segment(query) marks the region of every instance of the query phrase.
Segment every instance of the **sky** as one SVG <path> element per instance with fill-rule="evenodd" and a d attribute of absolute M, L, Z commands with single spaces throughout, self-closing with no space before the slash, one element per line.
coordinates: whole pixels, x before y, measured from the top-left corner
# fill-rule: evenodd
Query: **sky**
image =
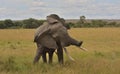
<path fill-rule="evenodd" d="M 88 19 L 120 19 L 120 0 L 0 0 L 0 19 L 4 20 L 5 19 L 11 19 L 18 20 L 30 18 L 43 19 L 45 19 L 47 15 L 52 14 L 57 14 L 61 17 L 67 19 L 79 19 L 79 17 L 83 15 Z"/>

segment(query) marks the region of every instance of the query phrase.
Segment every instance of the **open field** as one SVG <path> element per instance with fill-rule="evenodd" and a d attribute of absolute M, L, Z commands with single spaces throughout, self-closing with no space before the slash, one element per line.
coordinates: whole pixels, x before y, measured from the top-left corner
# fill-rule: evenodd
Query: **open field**
<path fill-rule="evenodd" d="M 72 37 L 78 40 L 83 40 L 84 42 L 83 47 L 87 48 L 90 51 L 86 52 L 85 52 L 74 46 L 71 46 L 67 48 L 70 54 L 76 61 L 74 62 L 70 61 L 66 55 L 64 53 L 64 58 L 65 64 L 62 66 L 59 65 L 57 59 L 56 55 L 54 55 L 54 61 L 52 65 L 42 63 L 41 58 L 39 64 L 35 65 L 32 64 L 33 59 L 36 51 L 36 46 L 34 42 L 33 44 L 34 31 L 36 30 L 32 29 L 10 29 L 0 30 L 0 74 L 120 74 L 120 28 L 74 28 L 70 30 L 69 33 Z"/>

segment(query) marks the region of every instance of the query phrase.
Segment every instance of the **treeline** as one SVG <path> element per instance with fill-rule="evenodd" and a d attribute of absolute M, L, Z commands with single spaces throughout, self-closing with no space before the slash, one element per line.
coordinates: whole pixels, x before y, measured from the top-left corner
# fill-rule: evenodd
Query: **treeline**
<path fill-rule="evenodd" d="M 70 26 L 71 27 L 75 27 L 73 28 L 80 27 L 120 27 L 120 23 L 114 21 L 100 20 L 94 19 L 96 20 L 86 20 L 85 16 L 80 16 L 80 18 L 78 22 L 76 23 L 74 23 L 70 22 L 66 24 Z"/>
<path fill-rule="evenodd" d="M 12 19 L 8 19 L 1 21 L 0 22 L 0 29 L 11 29 L 9 28 L 13 29 L 24 28 L 29 28 L 27 29 L 31 28 L 29 29 L 36 28 L 41 25 L 42 25 L 42 23 L 46 20 L 39 20 L 31 18 L 28 19 L 16 21 L 10 20 Z"/>
<path fill-rule="evenodd" d="M 120 27 L 120 23 L 115 22 L 113 21 L 114 22 L 109 22 L 102 20 L 92 20 L 89 22 L 85 22 L 83 23 L 80 21 L 76 23 L 72 23 L 72 22 L 67 23 L 67 25 L 70 25 L 68 26 L 76 28 L 79 27 L 89 27 L 87 28 L 92 27 Z"/>
<path fill-rule="evenodd" d="M 35 28 L 36 28 L 41 25 L 42 25 L 45 20 L 39 20 L 31 18 L 28 19 L 16 21 L 14 21 L 10 19 L 8 19 L 0 21 L 0 29 L 10 29 L 11 27 L 11 29 L 26 28 L 30 29 Z M 80 16 L 80 18 L 78 22 L 76 23 L 70 22 L 66 23 L 66 26 L 69 27 L 75 27 L 73 28 L 80 27 L 120 27 L 120 23 L 114 22 L 109 22 L 105 20 L 89 20 L 91 21 L 86 20 L 85 16 Z"/>

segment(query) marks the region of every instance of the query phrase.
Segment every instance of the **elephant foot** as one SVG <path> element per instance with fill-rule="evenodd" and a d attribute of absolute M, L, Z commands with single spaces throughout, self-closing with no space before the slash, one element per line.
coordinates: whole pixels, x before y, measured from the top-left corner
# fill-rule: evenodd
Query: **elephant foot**
<path fill-rule="evenodd" d="M 46 63 L 47 63 L 46 53 L 45 51 L 42 55 L 43 62 Z"/>
<path fill-rule="evenodd" d="M 38 57 L 35 57 L 33 63 L 34 64 L 38 63 L 39 59 Z"/>

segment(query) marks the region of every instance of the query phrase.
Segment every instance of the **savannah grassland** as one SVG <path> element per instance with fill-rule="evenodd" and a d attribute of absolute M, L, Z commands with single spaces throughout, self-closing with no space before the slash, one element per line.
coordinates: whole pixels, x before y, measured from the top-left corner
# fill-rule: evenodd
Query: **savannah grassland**
<path fill-rule="evenodd" d="M 34 65 L 32 63 L 34 57 L 36 52 L 36 46 L 34 42 L 33 44 L 33 39 L 35 30 L 33 29 L 8 29 L 0 30 L 0 74 L 120 74 L 120 28 L 74 28 L 70 30 L 69 33 L 72 37 L 78 40 L 83 40 L 84 42 L 83 47 L 87 48 L 89 52 L 85 52 L 74 46 L 71 46 L 67 48 L 70 54 L 75 60 L 75 62 L 69 60 L 65 53 L 64 56 L 64 62 L 66 62 L 62 66 L 58 64 L 57 57 L 55 53 L 54 56 L 54 61 L 52 65 L 42 63 L 41 58 L 38 64 Z"/>

